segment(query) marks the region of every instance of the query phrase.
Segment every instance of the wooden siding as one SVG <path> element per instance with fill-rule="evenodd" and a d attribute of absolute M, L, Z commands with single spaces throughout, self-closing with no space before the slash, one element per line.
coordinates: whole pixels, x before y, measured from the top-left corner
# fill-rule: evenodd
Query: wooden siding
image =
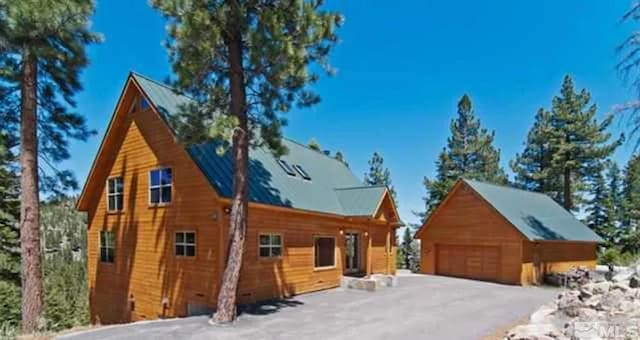
<path fill-rule="evenodd" d="M 187 301 L 207 302 L 217 289 L 217 281 L 210 278 L 216 277 L 220 255 L 218 242 L 219 224 L 213 218 L 214 214 L 219 214 L 216 195 L 184 150 L 176 144 L 163 121 L 149 109 L 124 116 L 125 122 L 118 122 L 126 132 L 112 137 L 122 136 L 119 142 L 114 138 L 108 141 L 110 149 L 116 148 L 115 157 L 111 165 L 105 165 L 106 177 L 122 176 L 124 181 L 124 211 L 120 213 L 106 213 L 105 181 L 100 181 L 102 187 L 93 189 L 101 193 L 90 217 L 88 231 L 88 261 L 92 322 L 108 323 L 123 322 L 139 319 L 153 319 L 161 316 L 185 314 L 184 306 Z M 173 178 L 172 202 L 165 206 L 150 206 L 148 197 L 149 171 L 160 166 L 172 168 Z M 197 253 L 195 258 L 175 258 L 174 253 L 174 233 L 179 230 L 196 231 Z M 99 234 L 101 230 L 112 230 L 116 235 L 115 263 L 99 263 Z M 163 307 L 163 299 L 169 302 Z"/>
<path fill-rule="evenodd" d="M 563 272 L 575 267 L 582 266 L 590 269 L 594 269 L 597 261 L 597 244 L 590 242 L 548 241 L 541 241 L 537 242 L 523 241 L 522 268 L 522 280 L 523 284 L 536 284 L 541 283 L 545 273 L 559 272 Z"/>
<path fill-rule="evenodd" d="M 452 193 L 442 205 L 429 220 L 420 234 L 421 244 L 421 272 L 429 274 L 436 274 L 436 250 L 438 245 L 449 246 L 480 246 L 497 247 L 500 253 L 498 274 L 494 281 L 511 284 L 519 284 L 521 275 L 521 250 L 523 238 L 520 233 L 505 221 L 503 217 L 487 204 L 470 188 L 465 184 L 461 182 L 453 189 Z"/>
<path fill-rule="evenodd" d="M 88 211 L 88 268 L 91 322 L 104 324 L 187 315 L 189 305 L 200 310 L 214 307 L 225 258 L 228 218 L 224 211 L 229 203 L 218 196 L 182 147 L 177 144 L 162 119 L 151 109 L 130 114 L 125 111 L 137 94 L 132 84 L 123 95 L 123 100 L 102 147 L 103 151 L 95 166 L 81 209 Z M 363 252 L 361 268 L 368 273 L 395 272 L 395 229 L 385 220 L 354 219 L 250 203 L 247 240 L 239 289 L 239 302 L 252 302 L 339 286 L 344 264 L 344 230 L 361 231 Z M 173 174 L 172 202 L 164 206 L 150 206 L 148 198 L 148 172 L 159 167 L 171 167 Z M 314 270 L 313 239 L 314 235 L 328 235 L 336 237 L 336 267 L 332 269 Z M 283 256 L 278 259 L 258 259 L 257 237 L 260 232 L 276 232 L 283 236 Z M 106 213 L 106 178 L 122 175 L 124 182 L 124 211 L 120 213 Z M 192 258 L 174 256 L 174 237 L 176 231 L 196 231 L 196 256 Z M 112 231 L 116 234 L 115 263 L 100 263 L 99 235 L 102 230 Z M 389 215 L 388 206 L 383 206 L 384 215 Z"/>

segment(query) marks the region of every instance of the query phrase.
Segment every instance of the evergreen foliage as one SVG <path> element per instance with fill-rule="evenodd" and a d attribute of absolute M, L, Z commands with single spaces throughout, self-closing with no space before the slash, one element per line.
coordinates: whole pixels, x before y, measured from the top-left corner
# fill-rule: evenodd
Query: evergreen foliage
<path fill-rule="evenodd" d="M 590 186 L 590 198 L 587 202 L 586 215 L 587 213 L 586 222 L 587 226 L 593 230 L 607 242 L 607 246 L 611 246 L 615 242 L 616 230 L 616 216 L 612 192 L 602 172 L 595 175 L 593 182 Z"/>
<path fill-rule="evenodd" d="M 426 213 L 419 214 L 423 219 L 431 213 L 445 197 L 455 182 L 461 177 L 501 184 L 507 183 L 507 177 L 504 171 L 500 166 L 500 150 L 493 147 L 494 133 L 481 126 L 480 120 L 475 116 L 470 98 L 465 93 L 458 103 L 457 117 L 450 124 L 451 135 L 448 139 L 446 146 L 439 155 L 436 165 L 436 178 L 430 179 L 425 177 L 424 184 L 428 194 L 425 198 Z"/>
<path fill-rule="evenodd" d="M 309 141 L 308 146 L 309 148 L 313 150 L 318 152 L 322 152 L 322 149 L 320 145 L 315 138 L 313 138 Z"/>
<path fill-rule="evenodd" d="M 635 154 L 629 161 L 624 171 L 623 188 L 622 198 L 623 202 L 622 227 L 622 249 L 625 251 L 636 252 L 640 252 L 640 154 Z"/>
<path fill-rule="evenodd" d="M 397 206 L 396 194 L 395 190 L 392 184 L 391 175 L 389 169 L 384 166 L 384 160 L 382 156 L 378 152 L 374 152 L 371 159 L 368 161 L 369 169 L 364 175 L 364 180 L 365 184 L 370 185 L 382 185 L 386 186 L 389 190 L 394 201 Z"/>
<path fill-rule="evenodd" d="M 37 65 L 37 95 L 38 115 L 37 119 L 38 139 L 38 155 L 44 165 L 39 168 L 41 190 L 60 195 L 69 189 L 77 189 L 77 183 L 72 173 L 68 170 L 59 169 L 56 164 L 69 158 L 68 143 L 69 139 L 86 140 L 96 132 L 87 127 L 85 118 L 73 110 L 76 104 L 73 95 L 82 89 L 79 78 L 81 70 L 89 64 L 85 49 L 85 45 L 100 42 L 102 37 L 90 31 L 89 17 L 94 13 L 94 1 L 80 0 L 62 0 L 58 1 L 36 0 L 4 0 L 4 6 L 0 6 L 0 31 L 4 48 L 0 48 L 0 117 L 3 133 L 7 134 L 12 141 L 12 147 L 18 146 L 20 121 L 20 109 L 23 56 L 27 50 L 35 57 Z"/>
<path fill-rule="evenodd" d="M 287 151 L 281 142 L 282 128 L 286 123 L 283 115 L 295 106 L 306 107 L 319 103 L 319 97 L 309 87 L 320 79 L 317 71 L 334 72 L 328 63 L 328 55 L 337 42 L 336 29 L 342 22 L 342 16 L 323 9 L 323 0 L 271 1 L 245 0 L 183 1 L 179 0 L 151 0 L 152 5 L 161 11 L 169 21 L 167 47 L 176 77 L 175 85 L 194 99 L 194 103 L 182 108 L 178 120 L 187 123 L 197 121 L 189 130 L 204 130 L 191 135 L 221 139 L 231 144 L 234 162 L 233 191 L 230 218 L 228 256 L 220 287 L 214 321 L 222 323 L 233 321 L 236 315 L 236 296 L 247 224 L 249 146 L 267 146 L 275 155 L 284 155 Z M 221 147 L 218 152 L 226 151 Z"/>
<path fill-rule="evenodd" d="M 524 150 L 509 164 L 516 175 L 515 180 L 517 185 L 526 189 L 541 192 L 549 195 L 568 210 L 576 210 L 582 202 L 582 194 L 589 190 L 589 184 L 601 181 L 602 172 L 608 158 L 622 142 L 623 136 L 612 141 L 611 135 L 607 130 L 612 122 L 613 116 L 608 115 L 601 122 L 596 119 L 597 108 L 595 104 L 590 104 L 591 96 L 586 89 L 576 92 L 571 76 L 565 76 L 559 95 L 553 98 L 551 110 L 539 109 L 533 126 L 528 134 Z"/>
<path fill-rule="evenodd" d="M 412 270 L 410 271 L 416 272 L 419 268 L 419 251 L 417 243 L 414 239 L 412 235 L 412 231 L 410 227 L 405 227 L 402 238 L 402 241 L 398 253 L 400 259 L 402 259 L 397 262 L 403 261 L 401 263 L 402 268 Z"/>
<path fill-rule="evenodd" d="M 17 174 L 15 162 L 16 158 L 11 151 L 11 146 L 8 142 L 8 138 L 4 137 L 2 129 L 0 127 L 0 281 L 18 286 L 20 282 L 19 230 L 18 224 L 19 216 L 19 180 Z"/>

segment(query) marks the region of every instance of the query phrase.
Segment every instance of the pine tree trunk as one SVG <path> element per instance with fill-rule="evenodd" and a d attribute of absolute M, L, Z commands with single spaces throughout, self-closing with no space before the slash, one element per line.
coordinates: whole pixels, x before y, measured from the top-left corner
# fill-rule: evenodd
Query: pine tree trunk
<path fill-rule="evenodd" d="M 30 333 L 36 331 L 42 310 L 42 281 L 39 221 L 39 204 L 37 138 L 37 61 L 26 48 L 23 59 L 21 86 L 21 132 L 20 136 L 21 194 L 20 226 L 22 309 L 22 329 L 24 333 Z"/>
<path fill-rule="evenodd" d="M 230 71 L 231 114 L 238 119 L 239 127 L 234 131 L 232 149 L 234 161 L 233 186 L 233 194 L 230 219 L 228 253 L 227 260 L 218 296 L 217 309 L 212 319 L 215 323 L 225 323 L 232 322 L 236 316 L 236 296 L 242 261 L 247 224 L 248 204 L 248 166 L 249 136 L 246 107 L 246 95 L 244 85 L 244 72 L 242 63 L 243 55 L 242 37 L 239 26 L 231 24 L 229 28 L 230 35 L 228 43 L 229 47 Z M 233 13 L 238 6 L 235 0 L 229 1 Z M 237 20 L 229 20 L 233 22 L 239 22 L 240 18 L 236 17 Z"/>
<path fill-rule="evenodd" d="M 563 182 L 564 186 L 563 192 L 564 190 L 564 196 L 563 200 L 564 208 L 569 211 L 573 208 L 572 196 L 571 183 L 571 169 L 565 167 L 564 172 L 564 178 Z"/>

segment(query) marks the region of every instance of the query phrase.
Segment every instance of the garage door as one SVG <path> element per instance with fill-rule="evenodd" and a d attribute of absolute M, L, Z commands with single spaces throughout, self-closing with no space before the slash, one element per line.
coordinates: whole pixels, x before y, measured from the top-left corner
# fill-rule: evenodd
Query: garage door
<path fill-rule="evenodd" d="M 440 275 L 452 276 L 492 281 L 499 281 L 499 276 L 500 252 L 499 247 L 489 246 L 448 245 L 436 245 L 436 273 Z"/>

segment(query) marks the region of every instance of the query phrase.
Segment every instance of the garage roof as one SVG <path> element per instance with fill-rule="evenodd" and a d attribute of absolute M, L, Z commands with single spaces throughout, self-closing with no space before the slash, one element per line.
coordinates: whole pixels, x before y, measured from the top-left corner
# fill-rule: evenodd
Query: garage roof
<path fill-rule="evenodd" d="M 600 242 L 604 242 L 603 239 L 547 195 L 529 191 L 467 179 L 462 180 L 481 196 L 525 236 L 530 240 L 554 240 Z"/>

